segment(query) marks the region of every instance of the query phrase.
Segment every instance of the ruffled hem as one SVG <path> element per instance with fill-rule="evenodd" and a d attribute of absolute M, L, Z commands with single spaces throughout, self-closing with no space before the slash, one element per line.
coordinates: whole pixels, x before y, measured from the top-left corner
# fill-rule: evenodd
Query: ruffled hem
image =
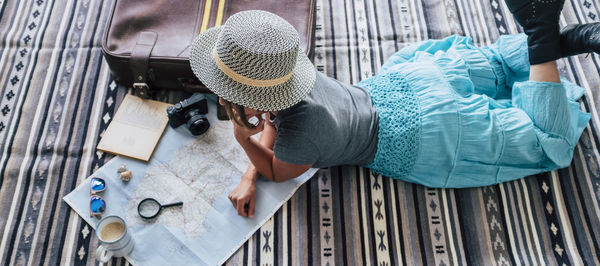
<path fill-rule="evenodd" d="M 536 131 L 540 144 L 546 155 L 553 165 L 547 165 L 551 168 L 560 168 L 568 166 L 572 160 L 574 147 L 577 143 L 582 132 L 591 118 L 591 115 L 580 110 L 579 105 L 576 101 L 583 95 L 584 89 L 565 80 L 561 83 L 525 81 L 514 83 L 512 101 L 513 105 L 527 113 L 536 127 Z"/>

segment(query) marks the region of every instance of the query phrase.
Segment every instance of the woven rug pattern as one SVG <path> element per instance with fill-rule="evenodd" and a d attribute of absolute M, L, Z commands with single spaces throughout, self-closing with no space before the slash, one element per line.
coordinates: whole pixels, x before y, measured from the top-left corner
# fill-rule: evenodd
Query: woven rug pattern
<path fill-rule="evenodd" d="M 571 167 L 489 187 L 466 189 L 432 189 L 371 174 L 367 169 L 354 166 L 340 166 L 321 170 L 227 261 L 227 265 L 515 265 L 600 265 L 600 118 L 600 56 L 593 54 L 559 60 L 561 75 L 587 89 L 580 103 L 583 110 L 593 115 L 575 150 Z M 102 56 L 101 41 L 112 2 L 95 0 L 63 1 L 40 0 L 22 1 L 0 1 L 0 264 L 17 265 L 98 265 L 93 255 L 98 243 L 91 228 L 60 199 L 113 156 L 94 150 L 99 140 L 128 89 L 116 84 Z M 412 42 L 457 34 L 472 36 L 477 45 L 490 45 L 502 34 L 516 33 L 520 30 L 502 0 L 318 0 L 317 12 L 315 64 L 318 70 L 345 82 L 355 83 L 376 73 L 380 65 L 394 52 Z M 599 22 L 600 0 L 568 0 L 565 5 L 560 24 Z M 173 103 L 183 97 L 182 93 L 160 92 L 155 98 Z M 113 259 L 108 265 L 128 265 L 124 259 Z"/>

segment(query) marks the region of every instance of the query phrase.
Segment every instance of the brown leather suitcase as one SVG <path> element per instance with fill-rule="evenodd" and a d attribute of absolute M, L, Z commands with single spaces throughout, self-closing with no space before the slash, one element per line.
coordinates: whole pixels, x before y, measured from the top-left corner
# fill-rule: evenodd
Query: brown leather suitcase
<path fill-rule="evenodd" d="M 197 34 L 213 26 L 222 24 L 231 15 L 243 10 L 260 9 L 277 14 L 291 23 L 297 30 L 300 36 L 300 45 L 312 60 L 314 48 L 315 0 L 181 0 L 159 1 L 135 0 L 115 0 L 102 43 L 103 53 L 113 74 L 121 84 L 133 87 L 136 95 L 148 99 L 153 89 L 180 89 L 192 92 L 198 91 L 205 92 L 209 91 L 194 77 L 189 64 L 189 45 Z"/>

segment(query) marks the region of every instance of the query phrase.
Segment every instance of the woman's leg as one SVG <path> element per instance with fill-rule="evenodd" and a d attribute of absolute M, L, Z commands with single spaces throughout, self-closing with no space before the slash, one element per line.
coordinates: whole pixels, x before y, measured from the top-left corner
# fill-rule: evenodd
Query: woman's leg
<path fill-rule="evenodd" d="M 548 82 L 561 83 L 560 78 L 557 66 L 556 61 L 550 61 L 544 63 L 532 65 L 530 67 L 529 79 L 532 81 L 543 82 Z"/>
<path fill-rule="evenodd" d="M 573 148 L 589 116 L 580 113 L 575 102 L 569 100 L 565 88 L 561 82 L 556 62 L 555 60 L 561 57 L 561 47 L 555 43 L 559 39 L 558 20 L 563 0 L 553 0 L 542 3 L 528 0 L 521 1 L 515 0 L 505 0 L 525 30 L 527 37 L 527 45 L 516 48 L 519 43 L 518 38 L 507 37 L 504 44 L 499 40 L 496 47 L 506 73 L 506 85 L 511 88 L 512 106 L 524 111 L 531 121 L 538 143 L 542 148 L 548 161 L 545 165 L 550 169 L 567 166 L 571 160 Z M 535 6 L 546 8 L 540 10 L 537 19 L 528 19 L 527 15 L 535 15 Z M 546 27 L 539 24 L 540 20 L 547 22 L 550 26 Z M 525 53 L 529 59 L 525 60 Z M 541 41 L 547 38 L 547 42 Z"/>
<path fill-rule="evenodd" d="M 506 80 L 499 80 L 499 91 L 510 90 L 514 82 L 530 80 L 537 81 L 547 81 L 551 80 L 558 82 L 558 72 L 555 61 L 549 61 L 545 63 L 530 65 L 529 54 L 532 50 L 528 48 L 526 35 L 520 34 L 503 35 L 491 46 L 481 48 L 490 50 L 492 55 L 490 60 L 501 65 L 502 70 L 498 77 L 499 79 L 503 78 Z M 593 52 L 600 53 L 600 22 L 598 23 L 592 23 L 566 26 L 560 33 L 560 57 L 566 57 L 583 53 Z M 505 82 L 506 88 L 502 86 Z M 530 73 L 531 70 L 536 73 Z"/>

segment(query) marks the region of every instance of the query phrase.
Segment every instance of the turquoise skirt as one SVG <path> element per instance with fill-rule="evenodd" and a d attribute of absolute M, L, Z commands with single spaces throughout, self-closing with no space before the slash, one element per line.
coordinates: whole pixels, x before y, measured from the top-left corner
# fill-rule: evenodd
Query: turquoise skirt
<path fill-rule="evenodd" d="M 561 83 L 537 82 L 528 81 L 529 69 L 526 35 L 502 35 L 494 45 L 486 47 L 475 47 L 469 37 L 453 36 L 440 40 L 431 40 L 409 46 L 392 55 L 383 66 L 380 74 L 356 84 L 368 90 L 379 115 L 378 148 L 373 162 L 367 166 L 375 173 L 431 187 L 473 187 L 490 185 L 568 166 L 572 159 L 574 148 L 591 115 L 580 111 L 577 101 L 584 93 L 584 89 L 565 80 Z"/>

